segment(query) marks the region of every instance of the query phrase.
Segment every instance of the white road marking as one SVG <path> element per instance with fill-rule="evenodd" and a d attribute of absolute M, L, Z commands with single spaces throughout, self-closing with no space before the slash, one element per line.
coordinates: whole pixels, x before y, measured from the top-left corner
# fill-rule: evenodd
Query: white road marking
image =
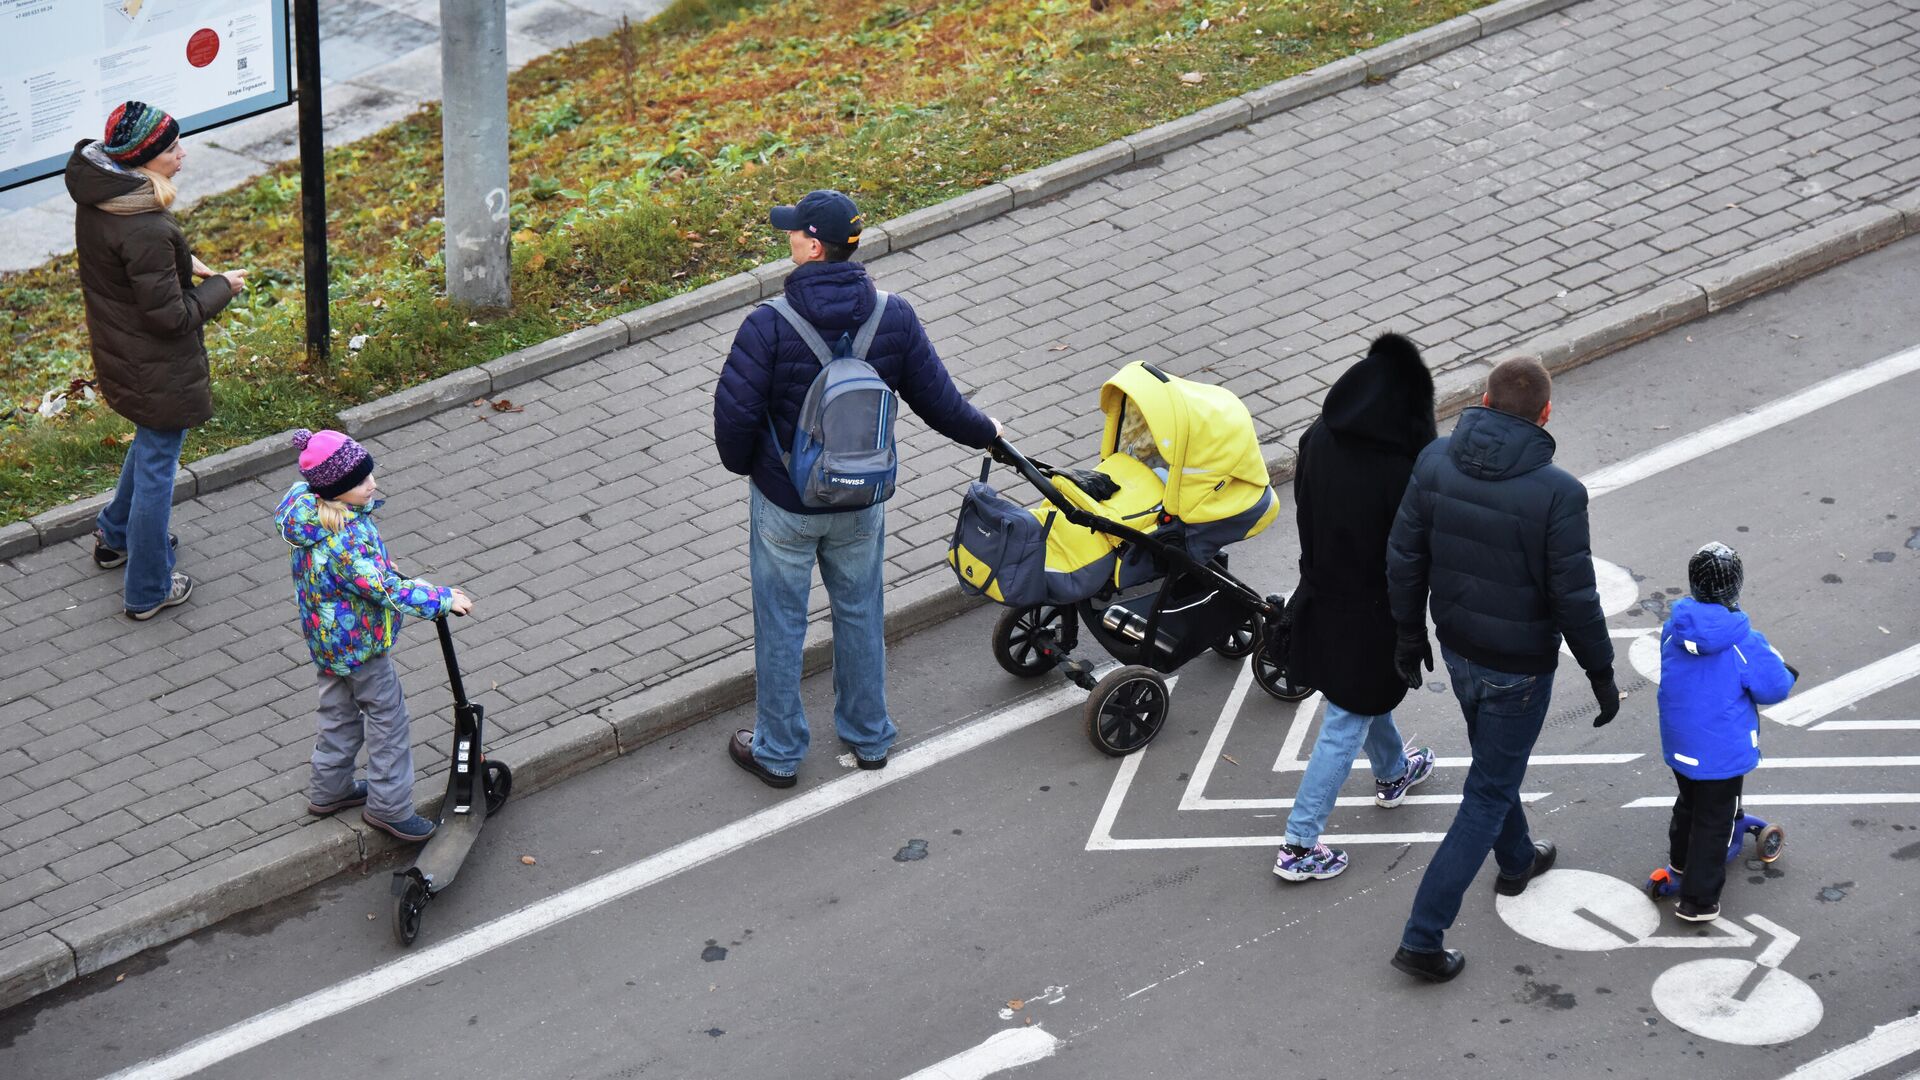
<path fill-rule="evenodd" d="M 1537 754 L 1529 757 L 1529 766 L 1608 764 L 1625 764 L 1648 756 L 1643 753 L 1588 753 L 1584 754 Z M 1466 768 L 1473 762 L 1470 756 L 1435 757 L 1434 768 Z M 1285 762 L 1276 762 L 1275 772 L 1304 772 L 1308 764 L 1307 759 Z M 1369 759 L 1357 756 L 1351 768 L 1371 770 Z M 1220 808 L 1221 800 L 1204 798 L 1196 808 Z"/>
<path fill-rule="evenodd" d="M 1758 767 L 1763 769 L 1774 768 L 1855 768 L 1894 767 L 1909 768 L 1920 764 L 1920 756 L 1864 756 L 1836 757 L 1791 757 L 1763 758 Z"/>
<path fill-rule="evenodd" d="M 1060 1040 L 1036 1025 L 999 1031 L 980 1044 L 910 1075 L 904 1080 L 983 1080 L 989 1076 L 1051 1057 L 1060 1045 Z"/>
<path fill-rule="evenodd" d="M 1817 794 L 1768 794 L 1742 795 L 1741 804 L 1748 807 L 1783 806 L 1822 806 L 1888 804 L 1920 804 L 1920 793 L 1839 793 Z M 1644 797 L 1622 804 L 1622 808 L 1672 808 L 1674 799 L 1673 795 Z"/>
<path fill-rule="evenodd" d="M 1802 417 L 1827 406 L 1920 369 L 1920 347 L 1915 347 L 1841 374 L 1589 474 L 1583 481 L 1591 500 Z"/>
<path fill-rule="evenodd" d="M 1801 727 L 1882 691 L 1920 675 L 1920 643 L 1789 698 L 1762 711 L 1763 716 L 1785 725 Z"/>
<path fill-rule="evenodd" d="M 1085 696 L 1072 684 L 1062 684 L 1048 691 L 1030 696 L 949 731 L 892 758 L 886 770 L 855 772 L 789 797 L 768 808 L 472 928 L 440 944 L 415 952 L 196 1040 L 178 1049 L 114 1073 L 108 1080 L 174 1080 L 184 1078 L 294 1031 L 377 999 L 403 987 L 755 843 L 1069 708 Z"/>
<path fill-rule="evenodd" d="M 1816 731 L 1878 731 L 1901 730 L 1920 730 L 1920 720 L 1826 720 L 1813 725 L 1809 730 Z"/>
<path fill-rule="evenodd" d="M 1820 997 L 1806 982 L 1786 971 L 1734 957 L 1719 957 L 1689 961 L 1666 970 L 1653 982 L 1652 999 L 1664 1018 L 1694 1035 L 1736 1045 L 1760 1046 L 1787 1043 L 1804 1036 L 1818 1026 L 1825 1012 Z M 1757 982 L 1752 981 L 1756 970 L 1761 972 Z"/>
<path fill-rule="evenodd" d="M 1212 731 L 1178 805 L 1181 810 L 1198 808 L 1214 766 L 1224 751 L 1228 735 L 1240 712 L 1252 683 L 1253 665 L 1250 660 L 1243 664 Z M 1310 715 L 1321 699 L 1317 693 L 1297 705 L 1295 725 L 1299 724 L 1299 716 Z M 1290 728 L 1288 738 L 1290 742 L 1294 736 Z"/>
<path fill-rule="evenodd" d="M 1204 801 L 1204 809 L 1217 810 L 1289 809 L 1295 805 L 1295 798 L 1209 798 Z M 1459 805 L 1464 797 L 1457 794 L 1437 795 L 1406 795 L 1403 800 L 1404 805 Z M 1335 804 L 1341 807 L 1376 806 L 1373 796 L 1336 797 Z M 1524 803 L 1534 803 L 1548 796 L 1552 792 L 1521 792 L 1520 797 Z"/>
<path fill-rule="evenodd" d="M 1878 1026 L 1865 1038 L 1827 1053 L 1804 1064 L 1780 1080 L 1853 1080 L 1898 1061 L 1902 1058 L 1920 1051 L 1920 1014 Z"/>
<path fill-rule="evenodd" d="M 1559 868 L 1534 880 L 1520 896 L 1496 896 L 1496 913 L 1510 928 L 1523 937 L 1556 949 L 1597 952 L 1626 948 L 1678 949 L 1751 947 L 1758 939 L 1750 930 L 1729 918 L 1702 925 L 1709 936 L 1655 936 L 1662 927 L 1661 909 L 1637 886 L 1609 875 L 1576 868 Z M 1769 933 L 1779 929 L 1768 923 Z"/>

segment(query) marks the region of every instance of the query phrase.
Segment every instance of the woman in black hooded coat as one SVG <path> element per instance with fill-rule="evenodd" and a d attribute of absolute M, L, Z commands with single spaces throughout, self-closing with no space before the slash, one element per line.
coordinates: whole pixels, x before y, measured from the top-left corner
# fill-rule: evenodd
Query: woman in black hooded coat
<path fill-rule="evenodd" d="M 1430 749 L 1404 747 L 1391 715 L 1408 690 L 1394 668 L 1395 626 L 1387 603 L 1386 542 L 1418 452 L 1436 437 L 1433 383 L 1415 345 L 1401 335 L 1385 334 L 1374 341 L 1365 357 L 1346 371 L 1329 390 L 1321 415 L 1302 438 L 1294 482 L 1301 556 L 1301 582 L 1289 606 L 1293 622 L 1287 665 L 1293 682 L 1318 689 L 1327 700 L 1319 732 L 1273 871 L 1286 881 L 1334 877 L 1348 865 L 1347 855 L 1318 841 L 1355 754 L 1363 745 L 1372 765 L 1377 805 L 1393 807 L 1432 772 Z"/>

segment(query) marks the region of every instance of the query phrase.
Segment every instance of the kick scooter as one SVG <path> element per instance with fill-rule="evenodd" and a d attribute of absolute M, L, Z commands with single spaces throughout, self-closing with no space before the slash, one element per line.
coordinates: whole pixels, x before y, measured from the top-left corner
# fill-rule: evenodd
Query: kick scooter
<path fill-rule="evenodd" d="M 435 620 L 454 699 L 454 745 L 446 794 L 440 806 L 437 826 L 410 868 L 394 871 L 391 889 L 397 900 L 393 926 L 394 939 L 404 947 L 412 944 L 418 933 L 422 914 L 428 903 L 453 882 L 487 819 L 499 811 L 511 792 L 512 772 L 504 762 L 487 760 L 484 751 L 483 706 L 469 702 L 465 694 L 448 622 L 444 614 Z"/>
<path fill-rule="evenodd" d="M 1731 863 L 1737 859 L 1742 849 L 1745 837 L 1750 834 L 1754 836 L 1757 856 L 1761 863 L 1770 865 L 1782 856 L 1785 842 L 1785 833 L 1782 827 L 1742 811 L 1737 816 L 1725 862 Z M 1642 889 L 1649 898 L 1656 900 L 1677 895 L 1680 888 L 1679 879 L 1664 866 L 1651 873 Z"/>

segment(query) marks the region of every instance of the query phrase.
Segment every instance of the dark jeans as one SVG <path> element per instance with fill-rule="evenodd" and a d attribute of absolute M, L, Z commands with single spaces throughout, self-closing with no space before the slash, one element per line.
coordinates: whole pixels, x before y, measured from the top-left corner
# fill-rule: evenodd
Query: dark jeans
<path fill-rule="evenodd" d="M 1731 845 L 1744 776 L 1713 780 L 1695 780 L 1675 772 L 1678 791 L 1669 828 L 1670 866 L 1683 872 L 1680 884 L 1680 897 L 1702 907 L 1717 904 L 1726 879 L 1727 853 Z M 1690 866 L 1689 855 L 1696 850 L 1701 856 Z"/>
<path fill-rule="evenodd" d="M 1519 793 L 1531 752 L 1541 729 L 1551 694 L 1553 674 L 1523 675 L 1504 673 L 1475 663 L 1443 647 L 1442 656 L 1465 719 L 1473 759 L 1463 785 L 1463 802 L 1420 883 L 1401 944 L 1414 952 L 1437 952 L 1442 948 L 1443 934 L 1455 921 L 1464 895 L 1491 850 L 1501 873 L 1514 878 L 1529 873 L 1535 855 Z"/>

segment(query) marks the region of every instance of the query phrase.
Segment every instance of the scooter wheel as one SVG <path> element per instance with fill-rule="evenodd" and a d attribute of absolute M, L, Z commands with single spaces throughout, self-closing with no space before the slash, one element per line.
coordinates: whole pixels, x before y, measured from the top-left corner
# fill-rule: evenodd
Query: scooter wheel
<path fill-rule="evenodd" d="M 1653 872 L 1643 886 L 1644 893 L 1651 900 L 1658 900 L 1667 895 L 1672 879 L 1664 867 Z"/>
<path fill-rule="evenodd" d="M 410 946 L 415 940 L 419 931 L 422 913 L 429 897 L 425 884 L 414 877 L 410 880 L 396 903 L 393 931 L 396 942 L 402 946 Z"/>
<path fill-rule="evenodd" d="M 1060 645 L 1068 630 L 1068 621 L 1074 617 L 1071 607 L 1042 605 L 1010 609 L 1002 613 L 995 625 L 992 642 L 993 655 L 1003 670 L 1018 677 L 1030 678 L 1045 674 L 1059 664 L 1063 656 Z"/>
<path fill-rule="evenodd" d="M 496 815 L 509 797 L 512 789 L 512 771 L 506 763 L 490 759 L 485 763 L 484 778 L 484 787 L 486 802 L 486 811 L 488 818 Z"/>
<path fill-rule="evenodd" d="M 1785 833 L 1782 827 L 1776 824 L 1768 826 L 1759 833 L 1756 839 L 1756 847 L 1762 864 L 1771 864 L 1780 858 L 1783 853 L 1785 840 Z"/>
<path fill-rule="evenodd" d="M 1147 745 L 1161 730 L 1170 711 L 1170 693 L 1165 681 L 1159 673 L 1143 666 L 1126 666 L 1111 672 L 1095 686 L 1084 708 L 1086 733 L 1091 743 L 1104 754 L 1115 757 L 1131 754 Z"/>

